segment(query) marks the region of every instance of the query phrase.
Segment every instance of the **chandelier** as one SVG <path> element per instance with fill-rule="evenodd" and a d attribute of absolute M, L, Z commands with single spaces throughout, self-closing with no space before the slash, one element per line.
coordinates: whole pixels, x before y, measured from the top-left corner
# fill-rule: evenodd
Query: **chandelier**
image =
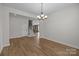
<path fill-rule="evenodd" d="M 47 19 L 47 15 L 44 14 L 43 9 L 43 3 L 41 3 L 41 14 L 38 16 L 37 17 L 38 20 L 43 20 Z"/>

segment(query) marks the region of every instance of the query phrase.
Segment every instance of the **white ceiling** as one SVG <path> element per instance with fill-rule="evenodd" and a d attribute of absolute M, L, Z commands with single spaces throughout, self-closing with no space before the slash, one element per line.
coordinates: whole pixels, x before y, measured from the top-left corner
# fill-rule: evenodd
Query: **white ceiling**
<path fill-rule="evenodd" d="M 2 5 L 13 8 L 27 12 L 33 13 L 37 15 L 40 14 L 41 6 L 41 4 L 39 3 L 2 3 Z M 50 13 L 60 9 L 67 6 L 74 5 L 76 4 L 73 3 L 44 3 L 43 5 L 44 13 L 46 14 L 50 14 Z"/>

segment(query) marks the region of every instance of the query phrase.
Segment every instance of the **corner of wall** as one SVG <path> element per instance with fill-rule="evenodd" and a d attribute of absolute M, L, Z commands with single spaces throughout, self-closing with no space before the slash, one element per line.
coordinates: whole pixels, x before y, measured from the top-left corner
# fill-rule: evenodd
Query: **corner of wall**
<path fill-rule="evenodd" d="M 10 46 L 10 42 L 6 42 L 6 43 L 0 46 L 0 53 L 1 53 L 4 47 L 9 46 Z"/>
<path fill-rule="evenodd" d="M 3 46 L 1 46 L 0 49 L 0 54 L 2 52 Z"/>
<path fill-rule="evenodd" d="M 55 39 L 44 36 L 40 36 L 40 38 L 44 38 L 51 41 L 57 42 L 61 44 L 69 46 L 74 48 L 79 49 L 79 46 L 73 45 L 66 43 L 55 40 Z"/>
<path fill-rule="evenodd" d="M 10 46 L 10 42 L 8 40 L 4 45 L 3 43 L 3 47 Z"/>

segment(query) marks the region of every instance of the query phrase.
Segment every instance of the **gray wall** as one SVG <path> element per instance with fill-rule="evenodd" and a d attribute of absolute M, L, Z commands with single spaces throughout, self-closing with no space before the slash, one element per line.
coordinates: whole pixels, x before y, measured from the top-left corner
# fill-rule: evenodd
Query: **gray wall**
<path fill-rule="evenodd" d="M 0 49 L 4 48 L 2 47 L 8 45 L 9 45 L 9 14 L 7 10 L 9 9 L 4 8 L 1 4 L 0 6 L 0 42 L 1 46 Z"/>
<path fill-rule="evenodd" d="M 27 36 L 28 34 L 28 21 L 27 17 L 22 16 L 18 15 L 10 14 L 9 19 L 10 17 L 9 22 L 9 38 L 14 38 L 18 37 Z"/>
<path fill-rule="evenodd" d="M 60 10 L 58 10 L 53 13 L 51 13 L 48 17 L 47 21 L 45 22 L 46 24 L 42 27 L 45 27 L 41 30 L 44 31 L 43 35 L 47 38 L 48 38 L 53 41 L 59 42 L 63 44 L 64 44 L 77 48 L 79 48 L 79 29 L 78 31 L 79 27 L 78 24 L 79 26 L 78 22 L 79 24 L 79 6 L 77 5 L 73 6 L 71 6 L 64 8 Z"/>
<path fill-rule="evenodd" d="M 0 19 L 0 49 L 1 51 L 2 43 L 2 37 L 3 39 L 2 34 L 3 36 L 2 31 L 2 14 L 1 16 L 2 12 L 2 9 L 0 5 L 0 16 L 1 14 Z"/>
<path fill-rule="evenodd" d="M 1 51 L 3 48 L 3 47 L 8 46 L 10 45 L 9 40 L 9 14 L 12 13 L 21 15 L 26 16 L 36 16 L 33 14 L 29 14 L 31 13 L 21 11 L 13 8 L 9 8 L 4 6 L 0 4 L 0 53 Z"/>

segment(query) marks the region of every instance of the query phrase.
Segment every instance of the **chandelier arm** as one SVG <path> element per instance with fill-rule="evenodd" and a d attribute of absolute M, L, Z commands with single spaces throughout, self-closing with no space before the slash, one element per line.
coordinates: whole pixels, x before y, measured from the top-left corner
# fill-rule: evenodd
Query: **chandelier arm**
<path fill-rule="evenodd" d="M 43 10 L 43 3 L 41 3 L 41 15 L 37 16 L 38 19 L 41 20 L 47 19 L 47 17 L 48 16 L 44 15 Z"/>

